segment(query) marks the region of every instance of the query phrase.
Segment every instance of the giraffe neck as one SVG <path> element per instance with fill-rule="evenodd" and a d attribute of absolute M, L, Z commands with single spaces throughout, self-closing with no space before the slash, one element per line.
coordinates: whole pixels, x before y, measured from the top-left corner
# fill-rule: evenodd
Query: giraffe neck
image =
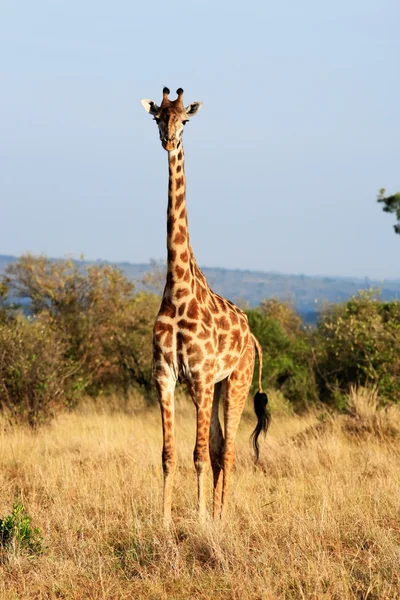
<path fill-rule="evenodd" d="M 188 225 L 186 203 L 186 180 L 184 170 L 184 154 L 182 142 L 180 142 L 177 149 L 168 153 L 169 171 L 169 186 L 167 220 L 167 239 L 168 261 L 167 288 L 174 288 L 174 286 L 190 286 L 192 278 L 192 270 L 191 266 L 194 261 L 194 259 L 189 241 Z"/>

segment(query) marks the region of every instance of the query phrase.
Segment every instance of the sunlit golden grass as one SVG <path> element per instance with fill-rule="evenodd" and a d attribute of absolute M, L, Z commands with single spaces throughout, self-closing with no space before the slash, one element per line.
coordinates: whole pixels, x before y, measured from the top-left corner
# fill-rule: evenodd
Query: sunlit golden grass
<path fill-rule="evenodd" d="M 169 534 L 163 530 L 161 518 L 161 430 L 158 409 L 128 405 L 122 411 L 116 399 L 82 407 L 78 412 L 67 414 L 36 434 L 24 429 L 4 430 L 0 436 L 1 478 L 0 517 L 9 513 L 15 500 L 22 501 L 35 526 L 40 527 L 46 548 L 42 555 L 30 557 L 22 553 L 2 552 L 0 568 L 0 599 L 51 598 L 82 599 L 203 599 L 348 598 L 389 599 L 400 598 L 400 417 L 397 410 L 379 411 L 365 390 L 352 405 L 353 415 L 334 417 L 327 413 L 293 416 L 279 396 L 272 399 L 275 416 L 262 450 L 262 465 L 255 469 L 249 439 L 256 420 L 248 406 L 242 420 L 237 441 L 237 467 L 233 475 L 229 507 L 224 524 L 198 525 L 195 509 L 196 481 L 192 460 L 195 431 L 193 406 L 183 397 L 178 401 L 177 430 L 179 463 L 173 505 L 174 530 Z M 211 473 L 209 479 L 209 507 L 211 503 Z"/>

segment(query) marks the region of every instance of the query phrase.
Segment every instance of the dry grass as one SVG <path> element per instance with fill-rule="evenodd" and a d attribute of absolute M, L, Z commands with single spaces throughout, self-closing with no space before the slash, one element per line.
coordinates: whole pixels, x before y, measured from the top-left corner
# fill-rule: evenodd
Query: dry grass
<path fill-rule="evenodd" d="M 177 414 L 179 462 L 174 499 L 174 531 L 169 535 L 163 530 L 160 515 L 162 479 L 160 418 L 157 409 L 101 410 L 100 406 L 87 406 L 76 413 L 63 416 L 50 427 L 35 434 L 22 429 L 0 433 L 1 476 L 0 517 L 9 513 L 14 500 L 22 500 L 35 525 L 41 529 L 46 547 L 44 555 L 32 557 L 3 553 L 0 565 L 0 596 L 1 600 L 54 598 L 77 599 L 269 599 L 282 598 L 391 599 L 400 597 L 400 416 L 396 410 L 380 414 L 364 391 L 364 399 L 353 401 L 353 416 L 336 418 L 311 414 L 301 417 L 290 416 L 279 398 L 274 401 L 276 415 L 262 450 L 263 468 L 254 468 L 248 439 L 255 422 L 249 408 L 242 420 L 237 443 L 237 464 L 226 522 L 199 527 L 195 512 L 195 476 L 191 458 L 194 440 L 194 409 L 187 401 L 180 399 Z M 359 426 L 351 431 L 351 422 L 357 422 Z M 380 422 L 377 430 L 371 423 Z"/>

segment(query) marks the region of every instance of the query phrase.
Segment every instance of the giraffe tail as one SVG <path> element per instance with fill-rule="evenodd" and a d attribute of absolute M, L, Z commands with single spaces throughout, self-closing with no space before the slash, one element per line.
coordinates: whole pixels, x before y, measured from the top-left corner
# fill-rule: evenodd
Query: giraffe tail
<path fill-rule="evenodd" d="M 268 407 L 268 399 L 267 394 L 262 391 L 262 348 L 256 337 L 252 334 L 253 341 L 258 354 L 259 359 L 258 390 L 254 397 L 254 410 L 257 417 L 257 424 L 251 436 L 252 441 L 255 454 L 255 462 L 257 463 L 259 459 L 259 446 L 258 439 L 261 433 L 266 434 L 270 423 L 271 417 Z"/>

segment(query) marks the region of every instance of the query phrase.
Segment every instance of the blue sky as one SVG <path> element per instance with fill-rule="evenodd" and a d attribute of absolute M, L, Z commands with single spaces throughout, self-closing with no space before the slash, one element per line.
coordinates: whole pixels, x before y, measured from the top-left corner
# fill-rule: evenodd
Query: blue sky
<path fill-rule="evenodd" d="M 164 2 L 138 3 L 126 0 L 48 0 L 0 1 L 0 203 L 0 254 L 20 254 L 26 251 L 56 256 L 85 254 L 85 258 L 145 262 L 166 257 L 167 153 L 161 148 L 155 124 L 140 106 L 141 97 L 160 101 L 162 86 L 185 88 L 185 101 L 203 100 L 203 108 L 184 130 L 189 224 L 192 243 L 199 265 L 295 273 L 400 278 L 400 237 L 393 234 L 394 217 L 384 214 L 375 199 L 380 186 L 392 193 L 400 190 L 400 37 L 398 33 L 400 6 L 397 0 L 279 1 L 176 3 Z"/>

